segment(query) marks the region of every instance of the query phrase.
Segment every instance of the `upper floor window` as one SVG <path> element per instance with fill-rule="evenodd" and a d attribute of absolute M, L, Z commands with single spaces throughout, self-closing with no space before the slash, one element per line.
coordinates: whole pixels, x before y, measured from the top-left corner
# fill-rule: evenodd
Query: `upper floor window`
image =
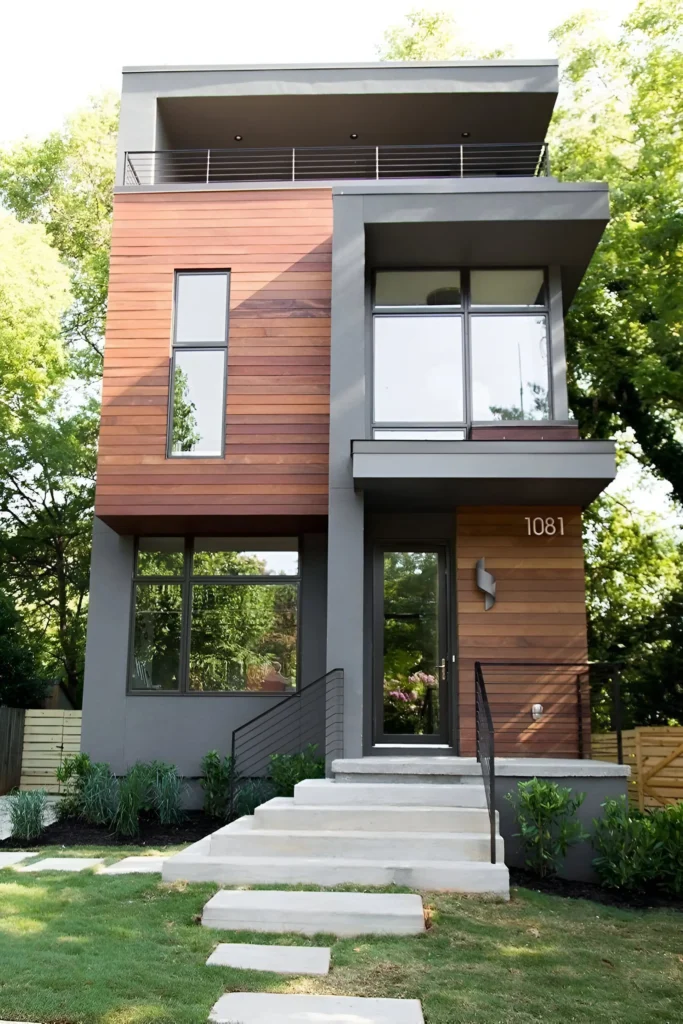
<path fill-rule="evenodd" d="M 175 283 L 172 372 L 168 455 L 173 456 L 206 457 L 223 455 L 224 443 L 228 324 L 229 271 L 212 271 L 208 272 L 177 272 Z"/>
<path fill-rule="evenodd" d="M 454 270 L 378 271 L 375 278 L 374 305 L 373 425 L 375 438 L 459 439 L 465 437 L 468 424 L 474 421 L 519 420 L 544 420 L 552 417 L 549 383 L 548 313 L 545 274 L 542 269 L 507 270 Z"/>

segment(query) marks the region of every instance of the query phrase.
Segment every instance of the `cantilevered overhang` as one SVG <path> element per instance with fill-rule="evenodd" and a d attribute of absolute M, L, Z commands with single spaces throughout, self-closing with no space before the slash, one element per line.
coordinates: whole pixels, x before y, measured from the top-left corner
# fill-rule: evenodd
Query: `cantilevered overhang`
<path fill-rule="evenodd" d="M 351 451 L 354 486 L 365 493 L 370 503 L 377 506 L 407 509 L 440 511 L 461 504 L 548 505 L 589 505 L 616 476 L 615 447 L 612 441 L 378 441 L 354 440 Z"/>
<path fill-rule="evenodd" d="M 345 217 L 345 201 L 360 203 L 365 233 L 365 262 L 369 267 L 462 266 L 555 266 L 560 267 L 564 307 L 568 308 L 609 220 L 609 192 L 605 182 L 565 182 L 549 177 L 362 182 L 335 186 L 335 231 L 338 218 Z"/>

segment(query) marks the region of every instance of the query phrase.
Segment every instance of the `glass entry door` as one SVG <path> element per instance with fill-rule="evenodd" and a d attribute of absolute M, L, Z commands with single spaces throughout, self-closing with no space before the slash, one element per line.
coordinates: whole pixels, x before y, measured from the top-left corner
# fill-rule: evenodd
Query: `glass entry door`
<path fill-rule="evenodd" d="M 443 546 L 395 545 L 375 549 L 373 611 L 374 743 L 449 743 L 449 670 L 446 550 Z"/>

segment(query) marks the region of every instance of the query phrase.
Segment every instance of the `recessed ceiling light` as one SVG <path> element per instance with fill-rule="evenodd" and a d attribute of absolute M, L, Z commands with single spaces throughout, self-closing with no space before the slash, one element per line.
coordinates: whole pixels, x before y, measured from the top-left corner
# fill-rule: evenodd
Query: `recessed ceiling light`
<path fill-rule="evenodd" d="M 349 138 L 353 140 L 358 139 L 358 133 L 351 133 Z"/>
<path fill-rule="evenodd" d="M 464 131 L 462 132 L 461 133 L 461 137 L 464 138 L 469 138 L 471 133 L 468 131 Z"/>
<path fill-rule="evenodd" d="M 243 136 L 238 134 L 234 136 L 234 140 L 237 141 L 241 141 L 243 140 Z"/>

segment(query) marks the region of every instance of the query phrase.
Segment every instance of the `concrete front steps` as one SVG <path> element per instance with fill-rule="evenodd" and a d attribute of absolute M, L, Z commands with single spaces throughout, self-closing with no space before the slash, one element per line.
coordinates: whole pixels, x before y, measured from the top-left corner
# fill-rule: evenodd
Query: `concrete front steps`
<path fill-rule="evenodd" d="M 491 865 L 489 820 L 479 766 L 473 759 L 445 758 L 371 758 L 333 763 L 336 780 L 309 780 L 296 786 L 294 797 L 272 800 L 172 858 L 167 859 L 162 872 L 165 880 L 213 881 L 229 885 L 288 884 L 387 886 L 391 884 L 420 889 L 438 889 L 474 893 L 491 893 L 508 899 L 509 885 L 502 838 L 497 836 L 497 864 Z"/>

